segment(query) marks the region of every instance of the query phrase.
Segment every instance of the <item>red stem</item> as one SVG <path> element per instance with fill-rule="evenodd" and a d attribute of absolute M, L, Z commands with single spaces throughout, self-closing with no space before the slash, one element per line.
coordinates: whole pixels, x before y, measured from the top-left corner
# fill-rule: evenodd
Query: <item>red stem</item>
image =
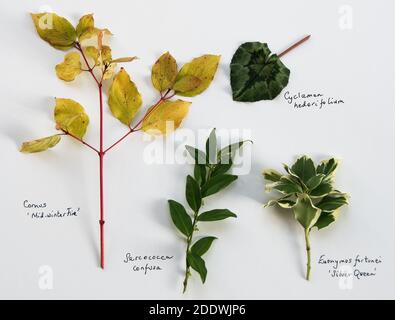
<path fill-rule="evenodd" d="M 104 269 L 104 226 L 105 222 L 104 217 L 104 175 L 103 171 L 104 163 L 104 157 L 105 153 L 103 150 L 103 102 L 102 85 L 100 82 L 99 87 L 100 109 L 100 136 L 99 163 L 100 185 L 100 222 L 99 220 L 100 228 L 100 264 L 102 269 Z"/>
<path fill-rule="evenodd" d="M 312 36 L 310 35 L 307 36 L 295 43 L 291 46 L 279 54 L 278 55 L 279 59 L 280 58 L 286 54 L 302 44 L 306 41 Z"/>

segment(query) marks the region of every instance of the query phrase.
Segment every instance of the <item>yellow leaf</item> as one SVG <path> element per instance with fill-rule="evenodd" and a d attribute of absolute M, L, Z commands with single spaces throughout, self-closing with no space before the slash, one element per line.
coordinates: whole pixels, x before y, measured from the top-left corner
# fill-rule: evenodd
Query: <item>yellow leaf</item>
<path fill-rule="evenodd" d="M 115 77 L 109 91 L 109 98 L 108 103 L 111 111 L 114 116 L 120 121 L 129 127 L 134 117 L 140 108 L 142 104 L 142 99 L 140 94 L 135 84 L 131 80 L 128 74 L 122 67 L 119 73 Z"/>
<path fill-rule="evenodd" d="M 192 103 L 179 100 L 175 101 L 167 101 L 163 102 L 154 109 L 151 108 L 148 112 L 148 116 L 143 120 L 142 130 L 148 133 L 155 135 L 166 134 L 170 133 L 179 127 L 184 119 L 188 113 L 190 104 Z"/>
<path fill-rule="evenodd" d="M 111 63 L 122 63 L 131 62 L 139 58 L 135 57 L 122 57 L 124 58 L 119 58 L 111 61 Z"/>
<path fill-rule="evenodd" d="M 89 122 L 89 118 L 84 109 L 80 104 L 73 100 L 69 99 L 64 99 L 56 98 L 56 104 L 54 113 L 55 121 L 58 127 L 64 131 L 82 139 L 86 132 Z"/>
<path fill-rule="evenodd" d="M 31 14 L 34 23 L 37 31 L 40 37 L 51 45 L 57 49 L 63 50 L 67 50 L 73 47 L 75 43 L 76 37 L 76 31 L 72 24 L 68 20 L 53 13 L 42 13 L 38 14 Z"/>
<path fill-rule="evenodd" d="M 200 79 L 192 75 L 187 75 L 177 80 L 173 87 L 173 89 L 176 93 L 177 94 L 191 91 L 199 87 L 202 82 Z"/>
<path fill-rule="evenodd" d="M 91 28 L 87 28 L 79 37 L 79 41 L 82 42 L 86 40 L 88 40 L 94 37 L 96 37 L 101 33 L 107 35 L 112 35 L 112 33 L 107 29 L 101 29 L 93 27 L 89 27 Z"/>
<path fill-rule="evenodd" d="M 104 65 L 109 64 L 112 60 L 112 51 L 110 47 L 108 46 L 103 46 L 101 50 L 101 58 L 102 62 Z"/>
<path fill-rule="evenodd" d="M 114 63 L 112 63 L 107 66 L 103 75 L 103 80 L 107 80 L 111 78 L 113 76 L 115 68 L 116 68 L 116 64 Z"/>
<path fill-rule="evenodd" d="M 77 52 L 71 52 L 66 55 L 63 63 L 57 65 L 55 69 L 56 69 L 56 73 L 59 79 L 63 80 L 67 82 L 73 81 L 82 71 L 81 69 L 80 54 Z"/>
<path fill-rule="evenodd" d="M 36 153 L 48 150 L 49 148 L 53 148 L 55 146 L 60 142 L 61 138 L 58 134 L 53 136 L 47 137 L 45 138 L 27 142 L 24 142 L 21 147 L 20 151 L 24 153 Z"/>
<path fill-rule="evenodd" d="M 155 88 L 156 89 L 161 92 L 170 89 L 173 85 L 176 79 L 177 75 L 177 64 L 175 59 L 171 56 L 169 52 L 164 54 L 157 60 L 152 69 L 152 73 L 151 77 L 152 83 Z"/>
<path fill-rule="evenodd" d="M 190 62 L 184 65 L 180 71 L 177 77 L 177 82 L 181 80 L 184 76 L 193 76 L 199 78 L 201 81 L 200 85 L 196 88 L 185 92 L 178 92 L 179 95 L 184 96 L 192 97 L 197 95 L 201 93 L 207 89 L 211 83 L 216 73 L 221 56 L 213 55 L 204 55 L 194 59 Z"/>
<path fill-rule="evenodd" d="M 99 55 L 100 55 L 99 51 L 96 47 L 92 46 L 89 46 L 85 48 L 85 51 L 86 55 L 94 61 L 95 65 L 97 65 L 99 59 Z"/>
<path fill-rule="evenodd" d="M 80 18 L 79 22 L 76 29 L 77 37 L 79 38 L 87 31 L 92 28 L 94 28 L 94 21 L 93 14 L 87 14 Z"/>

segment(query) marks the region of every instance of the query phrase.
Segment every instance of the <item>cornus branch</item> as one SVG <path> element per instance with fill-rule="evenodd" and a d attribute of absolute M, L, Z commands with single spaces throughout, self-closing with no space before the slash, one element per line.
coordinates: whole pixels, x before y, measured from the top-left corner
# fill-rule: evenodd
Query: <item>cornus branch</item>
<path fill-rule="evenodd" d="M 166 134 L 169 129 L 165 125 L 167 121 L 174 121 L 176 130 L 187 114 L 191 103 L 180 100 L 174 101 L 170 100 L 176 95 L 191 97 L 200 94 L 208 88 L 217 71 L 220 56 L 207 54 L 194 59 L 185 65 L 179 70 L 176 61 L 168 52 L 162 55 L 153 66 L 151 75 L 153 87 L 159 92 L 161 98 L 153 106 L 146 111 L 142 119 L 134 127 L 132 124 L 142 105 L 142 97 L 136 86 L 124 68 L 115 74 L 116 64 L 134 61 L 137 57 L 124 57 L 113 59 L 111 48 L 103 42 L 104 35 L 112 35 L 108 29 L 96 28 L 92 14 L 84 15 L 75 27 L 66 19 L 54 13 L 39 13 L 32 16 L 38 35 L 51 46 L 62 51 L 73 50 L 65 55 L 64 61 L 56 66 L 56 74 L 62 81 L 71 82 L 82 72 L 89 72 L 97 86 L 99 98 L 99 147 L 95 148 L 83 139 L 89 124 L 89 118 L 82 105 L 71 99 L 56 99 L 54 116 L 57 127 L 64 134 L 58 134 L 48 137 L 23 143 L 21 152 L 32 153 L 45 151 L 54 147 L 58 144 L 63 136 L 69 136 L 96 152 L 99 158 L 100 224 L 100 266 L 104 269 L 104 227 L 105 223 L 104 206 L 104 178 L 105 154 L 127 138 L 132 133 L 140 131 L 149 132 L 154 129 L 156 134 Z M 108 105 L 112 115 L 128 128 L 128 132 L 109 147 L 104 149 L 104 114 L 103 83 L 106 79 L 112 82 L 108 94 Z M 40 21 L 47 15 L 51 15 L 53 29 L 42 29 Z M 84 47 L 84 41 L 88 39 L 97 39 L 97 44 Z M 82 67 L 81 56 L 84 64 Z"/>

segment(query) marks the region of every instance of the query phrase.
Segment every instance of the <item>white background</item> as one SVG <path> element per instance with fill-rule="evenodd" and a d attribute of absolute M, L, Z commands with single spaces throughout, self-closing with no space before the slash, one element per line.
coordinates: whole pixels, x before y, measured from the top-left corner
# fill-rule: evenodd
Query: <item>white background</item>
<path fill-rule="evenodd" d="M 259 0 L 141 1 L 46 1 L 0 2 L 1 73 L 0 142 L 1 149 L 0 298 L 53 298 L 198 299 L 337 298 L 395 298 L 394 280 L 395 252 L 394 214 L 392 205 L 395 155 L 393 147 L 395 118 L 393 77 L 395 45 L 392 37 L 394 4 L 389 1 L 263 1 Z M 147 145 L 138 134 L 130 138 L 106 157 L 106 271 L 98 269 L 98 179 L 97 156 L 77 143 L 66 139 L 50 152 L 34 155 L 21 154 L 17 151 L 21 142 L 53 134 L 53 97 L 73 98 L 84 105 L 92 121 L 85 140 L 98 145 L 98 117 L 97 94 L 92 80 L 85 74 L 69 85 L 55 78 L 54 66 L 63 60 L 63 53 L 48 46 L 36 34 L 28 12 L 40 12 L 46 5 L 76 24 L 82 14 L 94 12 L 98 27 L 108 27 L 116 35 L 111 42 L 115 56 L 136 55 L 141 59 L 126 67 L 141 91 L 146 107 L 155 101 L 156 94 L 150 83 L 150 68 L 161 53 L 169 50 L 181 64 L 204 53 L 222 54 L 221 64 L 214 82 L 204 94 L 194 98 L 190 113 L 182 127 L 194 130 L 213 128 L 250 130 L 253 140 L 251 173 L 240 177 L 236 184 L 208 201 L 207 208 L 226 207 L 239 214 L 237 219 L 202 226 L 201 234 L 216 235 L 219 239 L 205 257 L 208 269 L 207 283 L 203 286 L 195 273 L 191 279 L 188 294 L 181 296 L 181 286 L 185 247 L 170 221 L 166 200 L 172 198 L 184 202 L 184 177 L 193 170 L 191 165 L 150 165 L 144 162 L 143 153 Z M 304 281 L 305 255 L 302 229 L 287 212 L 261 207 L 268 198 L 263 192 L 262 168 L 281 168 L 281 163 L 291 163 L 299 154 L 308 154 L 317 161 L 330 156 L 343 159 L 337 177 L 338 188 L 351 194 L 351 205 L 344 209 L 337 223 L 324 230 L 312 232 L 313 267 L 311 282 Z M 311 40 L 282 59 L 292 71 L 288 91 L 319 92 L 344 99 L 345 104 L 321 109 L 293 109 L 281 95 L 273 101 L 248 104 L 232 102 L 229 84 L 229 62 L 236 48 L 244 41 L 266 41 L 273 51 L 281 51 L 294 41 L 311 32 Z M 321 253 L 338 258 L 360 255 L 381 256 L 383 260 L 374 278 L 354 281 L 352 290 L 340 290 L 338 281 L 329 277 L 327 268 L 316 264 Z M 147 276 L 131 271 L 131 266 L 122 262 L 127 251 L 136 254 L 174 254 L 174 260 L 162 265 L 164 271 L 151 273 Z M 35 203 L 47 202 L 50 208 L 82 207 L 78 218 L 36 221 L 28 218 L 22 204 L 25 199 Z M 106 110 L 106 146 L 124 133 L 124 128 Z M 39 267 L 49 265 L 53 271 L 53 290 L 39 289 Z M 340 29 L 341 5 L 350 5 L 353 11 L 353 29 Z"/>

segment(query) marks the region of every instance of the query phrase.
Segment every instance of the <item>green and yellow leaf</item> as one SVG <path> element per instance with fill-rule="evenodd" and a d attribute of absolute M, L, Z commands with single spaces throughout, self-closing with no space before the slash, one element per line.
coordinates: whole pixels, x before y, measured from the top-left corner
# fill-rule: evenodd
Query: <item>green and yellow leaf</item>
<path fill-rule="evenodd" d="M 139 110 L 142 104 L 142 99 L 140 94 L 136 86 L 126 71 L 122 68 L 119 72 L 115 77 L 109 91 L 109 99 L 108 101 L 110 109 L 113 115 L 120 121 L 129 127 L 131 123 L 136 114 Z"/>
<path fill-rule="evenodd" d="M 82 139 L 86 132 L 89 122 L 89 118 L 84 109 L 80 104 L 73 100 L 69 99 L 56 98 L 56 104 L 54 113 L 55 121 L 58 127 L 64 131 Z"/>
<path fill-rule="evenodd" d="M 81 68 L 80 55 L 78 52 L 71 52 L 66 55 L 63 63 L 57 65 L 55 69 L 56 69 L 56 73 L 59 79 L 68 82 L 72 81 L 82 72 Z"/>
<path fill-rule="evenodd" d="M 94 65 L 97 65 L 98 63 L 99 58 L 100 54 L 99 50 L 95 47 L 93 46 L 89 46 L 84 49 L 87 56 L 88 57 L 94 61 Z"/>
<path fill-rule="evenodd" d="M 60 142 L 61 138 L 59 135 L 55 135 L 53 136 L 52 136 L 36 140 L 27 142 L 24 142 L 21 147 L 20 151 L 24 153 L 36 153 L 40 152 L 45 151 L 55 146 Z"/>
<path fill-rule="evenodd" d="M 297 221 L 306 229 L 310 229 L 316 223 L 319 218 L 322 210 L 314 206 L 309 196 L 304 194 L 305 195 L 299 195 L 295 205 L 293 207 L 294 214 Z"/>
<path fill-rule="evenodd" d="M 200 79 L 192 75 L 187 75 L 181 78 L 174 84 L 173 89 L 176 93 L 177 94 L 187 92 L 194 90 L 199 87 L 202 82 Z"/>
<path fill-rule="evenodd" d="M 190 104 L 192 103 L 179 100 L 175 101 L 167 101 L 163 102 L 153 109 L 148 110 L 148 116 L 144 119 L 143 123 L 142 130 L 148 133 L 156 135 L 166 134 L 170 133 L 178 128 L 188 113 Z"/>
<path fill-rule="evenodd" d="M 72 24 L 65 18 L 61 17 L 54 13 L 40 13 L 38 14 L 31 14 L 34 23 L 37 31 L 40 37 L 45 41 L 55 48 L 61 50 L 67 50 L 73 47 L 75 43 L 76 39 L 76 31 Z"/>
<path fill-rule="evenodd" d="M 213 80 L 217 70 L 221 56 L 217 55 L 210 55 L 208 54 L 194 59 L 190 62 L 184 65 L 181 69 L 177 76 L 176 81 L 177 82 L 181 81 L 182 78 L 192 76 L 198 78 L 201 82 L 197 87 L 187 91 L 182 92 L 178 92 L 179 95 L 184 96 L 192 97 L 197 95 L 201 93 L 207 89 Z"/>
<path fill-rule="evenodd" d="M 177 75 L 178 70 L 177 69 L 177 65 L 176 61 L 168 51 L 157 60 L 152 69 L 151 79 L 154 87 L 156 89 L 160 92 L 162 92 L 166 90 L 171 89 L 175 82 Z"/>
<path fill-rule="evenodd" d="M 80 38 L 83 34 L 89 30 L 94 28 L 94 19 L 93 14 L 87 14 L 80 18 L 79 22 L 76 29 L 77 37 Z"/>

